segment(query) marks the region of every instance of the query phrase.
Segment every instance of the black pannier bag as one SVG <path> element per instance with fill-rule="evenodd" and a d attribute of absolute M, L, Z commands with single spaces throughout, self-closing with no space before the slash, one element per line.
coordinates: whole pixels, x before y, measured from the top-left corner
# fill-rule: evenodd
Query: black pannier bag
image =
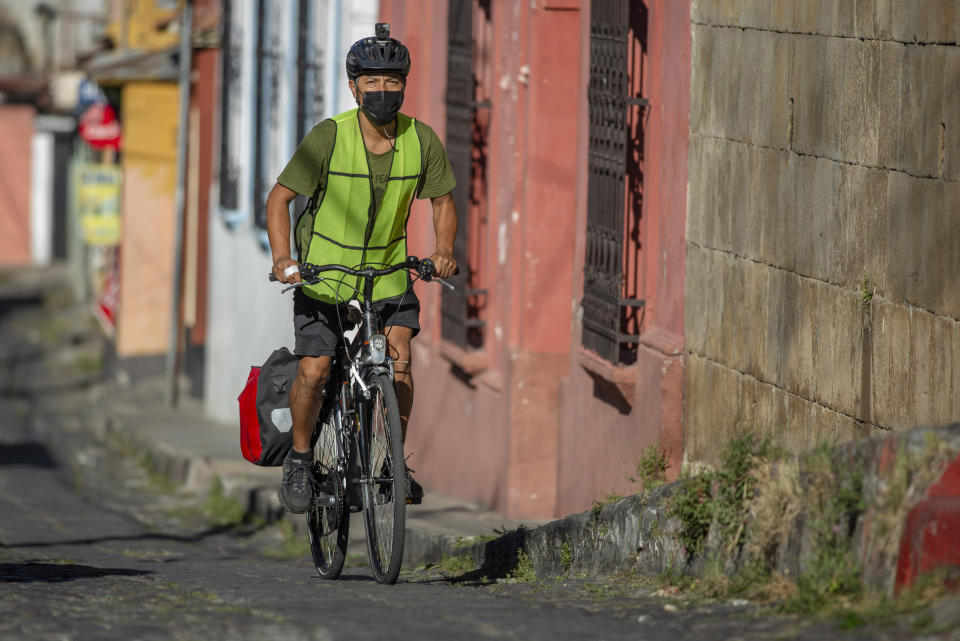
<path fill-rule="evenodd" d="M 292 445 L 292 419 L 289 407 L 289 392 L 298 371 L 298 358 L 285 347 L 274 351 L 260 367 L 253 366 L 243 389 L 238 397 L 241 434 L 241 448 L 244 458 L 258 466 L 280 466 Z"/>

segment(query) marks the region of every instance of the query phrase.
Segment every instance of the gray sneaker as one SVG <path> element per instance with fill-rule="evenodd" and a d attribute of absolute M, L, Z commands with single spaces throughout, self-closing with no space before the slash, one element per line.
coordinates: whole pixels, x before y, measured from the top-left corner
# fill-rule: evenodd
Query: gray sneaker
<path fill-rule="evenodd" d="M 309 467 L 312 463 L 312 452 L 303 454 L 296 453 L 291 449 L 284 461 L 282 481 L 278 494 L 281 505 L 290 512 L 297 514 L 303 514 L 309 508 L 313 497 L 313 489 L 309 477 Z"/>

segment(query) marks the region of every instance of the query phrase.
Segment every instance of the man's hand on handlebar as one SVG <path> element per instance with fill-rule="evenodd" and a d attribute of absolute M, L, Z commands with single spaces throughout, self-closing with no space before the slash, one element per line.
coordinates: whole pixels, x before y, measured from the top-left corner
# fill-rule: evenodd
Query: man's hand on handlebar
<path fill-rule="evenodd" d="M 280 257 L 273 263 L 272 272 L 277 281 L 288 284 L 292 284 L 301 282 L 301 277 L 298 263 L 290 257 Z"/>
<path fill-rule="evenodd" d="M 434 275 L 440 278 L 448 278 L 457 272 L 457 264 L 451 251 L 439 250 L 434 252 L 430 258 L 433 262 L 435 268 Z"/>

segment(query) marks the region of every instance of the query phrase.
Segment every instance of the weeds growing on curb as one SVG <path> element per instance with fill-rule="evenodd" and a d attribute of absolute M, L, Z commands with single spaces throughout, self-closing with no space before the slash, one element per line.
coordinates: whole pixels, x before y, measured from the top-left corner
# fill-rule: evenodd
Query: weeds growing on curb
<path fill-rule="evenodd" d="M 530 583 L 535 582 L 537 578 L 532 558 L 522 549 L 517 552 L 515 567 L 509 573 L 508 577 L 519 582 Z"/>
<path fill-rule="evenodd" d="M 783 610 L 800 613 L 815 612 L 834 598 L 854 598 L 862 593 L 861 569 L 855 563 L 850 541 L 859 515 L 864 511 L 860 467 L 833 462 L 831 449 L 823 446 L 800 460 L 788 459 L 765 440 L 747 432 L 725 444 L 717 467 L 698 474 L 684 473 L 670 505 L 670 514 L 681 522 L 680 537 L 689 561 L 704 554 L 701 576 L 683 587 L 705 598 L 742 598 L 780 602 Z M 802 572 L 793 581 L 776 571 L 777 552 L 798 525 L 797 517 L 803 513 L 810 546 L 800 560 Z"/>
<path fill-rule="evenodd" d="M 572 565 L 572 550 L 568 539 L 561 545 L 560 552 L 560 559 L 562 568 L 564 573 L 569 573 Z"/>
<path fill-rule="evenodd" d="M 803 457 L 806 482 L 807 521 L 810 533 L 810 549 L 804 560 L 805 570 L 796 578 L 797 590 L 795 597 L 784 601 L 782 609 L 793 612 L 812 612 L 821 608 L 829 601 L 838 597 L 855 597 L 862 593 L 861 569 L 855 562 L 851 547 L 851 539 L 857 518 L 865 508 L 862 497 L 862 480 L 859 470 L 850 465 L 839 465 L 832 459 L 830 447 L 822 446 Z"/>
<path fill-rule="evenodd" d="M 681 523 L 680 538 L 690 560 L 702 551 L 703 545 L 712 526 L 716 528 L 727 554 L 738 552 L 743 544 L 747 522 L 746 512 L 749 501 L 753 499 L 757 484 L 755 470 L 774 453 L 768 440 L 758 438 L 754 433 L 746 433 L 730 440 L 723 449 L 720 462 L 716 469 L 705 471 L 699 474 L 683 473 L 669 509 L 671 515 L 679 519 Z"/>
<path fill-rule="evenodd" d="M 636 476 L 629 477 L 630 481 L 640 485 L 642 494 L 646 494 L 663 485 L 667 482 L 666 472 L 669 468 L 669 452 L 658 445 L 649 445 L 643 449 L 636 468 Z"/>
<path fill-rule="evenodd" d="M 674 495 L 669 508 L 670 515 L 679 519 L 681 526 L 679 537 L 689 560 L 699 553 L 707 536 L 713 516 L 713 506 L 711 492 L 712 479 L 710 474 L 694 475 L 684 471 L 680 479 L 680 483 Z"/>
<path fill-rule="evenodd" d="M 440 571 L 446 576 L 458 576 L 472 571 L 476 569 L 476 565 L 472 556 L 460 555 L 444 555 L 439 564 Z"/>
<path fill-rule="evenodd" d="M 211 489 L 204 507 L 204 511 L 209 522 L 216 526 L 225 526 L 238 524 L 242 522 L 246 514 L 246 509 L 239 501 L 225 494 L 223 485 L 220 479 L 216 478 Z"/>

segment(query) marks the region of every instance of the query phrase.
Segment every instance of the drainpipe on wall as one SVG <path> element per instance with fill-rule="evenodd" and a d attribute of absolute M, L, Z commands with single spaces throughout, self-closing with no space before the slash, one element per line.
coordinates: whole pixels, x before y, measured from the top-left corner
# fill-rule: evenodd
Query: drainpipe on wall
<path fill-rule="evenodd" d="M 176 382 L 179 365 L 179 350 L 181 323 L 183 264 L 183 226 L 185 202 L 185 182 L 187 159 L 187 132 L 189 120 L 190 80 L 191 71 L 193 0 L 184 0 L 180 29 L 179 72 L 179 112 L 177 146 L 177 165 L 175 207 L 174 254 L 170 329 L 165 371 L 165 396 L 167 405 L 174 408 L 177 404 L 177 386 Z"/>

